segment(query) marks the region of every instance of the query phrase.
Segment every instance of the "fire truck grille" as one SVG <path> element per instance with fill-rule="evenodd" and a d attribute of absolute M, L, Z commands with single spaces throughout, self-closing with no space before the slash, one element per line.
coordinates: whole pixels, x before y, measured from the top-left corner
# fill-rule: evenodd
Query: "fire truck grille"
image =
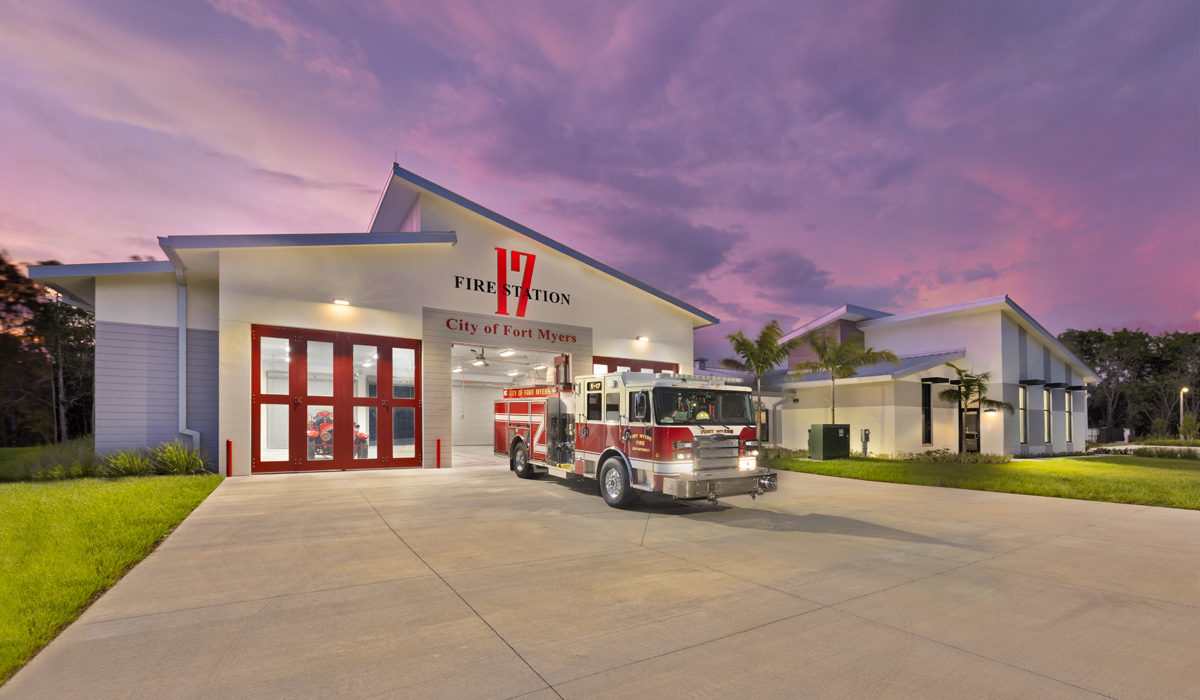
<path fill-rule="evenodd" d="M 738 468 L 739 442 L 736 436 L 730 435 L 707 435 L 697 437 L 693 442 L 693 448 L 696 461 L 696 471 L 706 471 L 726 469 L 734 469 Z"/>

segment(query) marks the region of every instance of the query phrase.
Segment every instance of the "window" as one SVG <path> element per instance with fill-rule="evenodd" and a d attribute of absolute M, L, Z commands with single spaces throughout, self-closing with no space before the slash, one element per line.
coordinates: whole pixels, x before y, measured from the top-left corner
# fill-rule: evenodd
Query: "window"
<path fill-rule="evenodd" d="M 921 385 L 922 417 L 922 443 L 927 445 L 932 443 L 932 384 L 924 381 Z"/>
<path fill-rule="evenodd" d="M 616 392 L 611 392 L 606 395 L 605 418 L 606 421 L 618 421 L 620 414 L 620 407 L 619 402 L 620 394 Z"/>
<path fill-rule="evenodd" d="M 1066 441 L 1069 443 L 1073 442 L 1073 393 L 1068 391 L 1064 394 L 1065 400 L 1066 434 Z"/>
<path fill-rule="evenodd" d="M 588 393 L 586 406 L 587 410 L 586 417 L 587 421 L 601 421 L 601 393 Z"/>
<path fill-rule="evenodd" d="M 1043 388 L 1044 418 L 1044 442 L 1049 445 L 1052 441 L 1051 416 L 1051 399 L 1052 393 L 1050 388 Z"/>
<path fill-rule="evenodd" d="M 1028 388 L 1025 386 L 1019 386 L 1019 414 L 1020 436 L 1020 444 L 1028 444 L 1028 412 L 1027 408 L 1028 394 Z"/>
<path fill-rule="evenodd" d="M 654 405 L 659 424 L 734 425 L 754 425 L 751 409 L 749 392 L 741 392 L 672 388 L 655 388 L 654 393 Z"/>

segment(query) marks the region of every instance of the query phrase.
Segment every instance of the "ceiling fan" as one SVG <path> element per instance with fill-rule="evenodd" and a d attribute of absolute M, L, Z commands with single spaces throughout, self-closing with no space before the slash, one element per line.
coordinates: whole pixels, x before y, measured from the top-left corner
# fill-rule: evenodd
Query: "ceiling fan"
<path fill-rule="evenodd" d="M 479 366 L 490 366 L 490 364 L 486 358 L 485 354 L 486 350 L 482 347 L 477 351 L 471 348 L 471 352 L 475 355 L 475 360 L 472 361 L 472 365 Z"/>

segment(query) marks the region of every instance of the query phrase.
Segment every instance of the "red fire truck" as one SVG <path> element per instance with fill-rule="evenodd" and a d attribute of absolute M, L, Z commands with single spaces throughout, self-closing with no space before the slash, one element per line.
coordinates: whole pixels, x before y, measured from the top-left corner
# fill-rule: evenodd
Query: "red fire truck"
<path fill-rule="evenodd" d="M 715 504 L 719 497 L 749 494 L 753 497 L 777 489 L 777 473 L 757 466 L 758 449 L 749 387 L 727 385 L 725 379 L 704 376 L 626 372 L 576 377 L 577 384 L 562 383 L 560 370 L 560 384 L 509 389 L 495 404 L 494 448 L 497 455 L 507 456 L 517 477 L 533 478 L 546 473 L 565 478 L 597 478 L 600 493 L 609 505 L 620 508 L 631 506 L 642 492 L 660 492 L 681 500 L 707 499 Z"/>

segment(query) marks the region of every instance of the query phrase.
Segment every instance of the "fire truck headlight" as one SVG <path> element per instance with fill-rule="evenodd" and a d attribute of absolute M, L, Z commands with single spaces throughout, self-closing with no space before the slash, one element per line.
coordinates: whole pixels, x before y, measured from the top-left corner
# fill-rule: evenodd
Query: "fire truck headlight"
<path fill-rule="evenodd" d="M 744 448 L 756 448 L 760 446 L 759 441 L 755 440 L 746 440 L 742 443 Z"/>
<path fill-rule="evenodd" d="M 751 470 L 756 468 L 756 460 L 752 457 L 744 457 L 739 459 L 739 469 L 744 470 Z"/>
<path fill-rule="evenodd" d="M 679 450 L 690 450 L 692 447 L 692 441 L 675 441 L 673 444 L 674 449 Z"/>
<path fill-rule="evenodd" d="M 692 455 L 690 451 L 684 452 L 676 452 L 674 456 L 675 460 L 679 461 L 692 459 Z"/>

